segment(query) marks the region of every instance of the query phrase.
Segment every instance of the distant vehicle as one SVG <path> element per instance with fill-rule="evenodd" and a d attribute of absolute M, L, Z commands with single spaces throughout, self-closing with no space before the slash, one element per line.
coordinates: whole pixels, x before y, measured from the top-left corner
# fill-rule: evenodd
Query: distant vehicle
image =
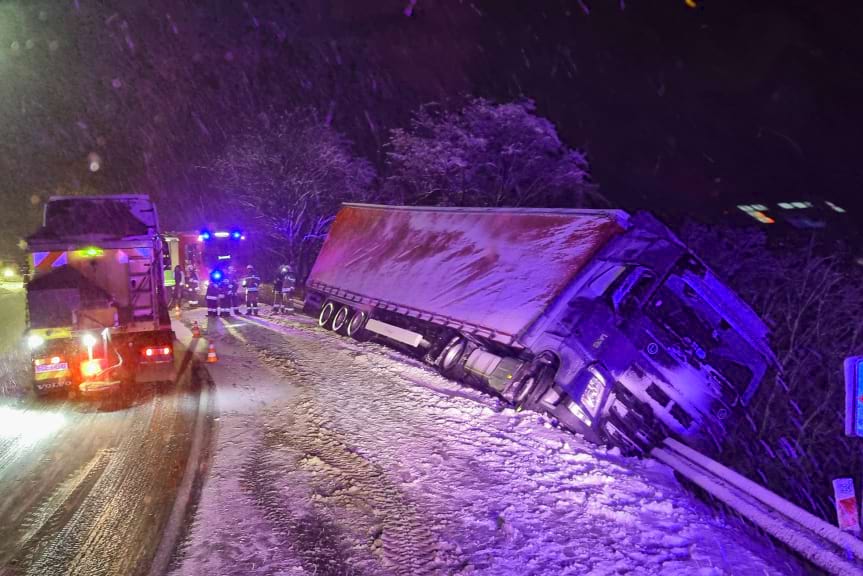
<path fill-rule="evenodd" d="M 390 207 L 346 203 L 339 212 L 308 279 L 306 309 L 317 314 L 320 325 L 356 338 L 375 337 L 433 365 L 442 373 L 491 391 L 516 405 L 547 411 L 564 425 L 596 442 L 609 442 L 631 452 L 646 452 L 670 435 L 704 449 L 718 446 L 762 382 L 777 378 L 777 363 L 768 343 L 768 331 L 762 321 L 661 223 L 645 212 L 632 216 L 620 210 L 589 210 Z"/>
<path fill-rule="evenodd" d="M 199 281 L 195 283 L 189 281 L 188 272 L 185 279 L 187 295 L 185 301 L 196 300 L 203 303 L 207 284 L 214 273 L 221 279 L 227 275 L 232 266 L 238 276 L 244 273 L 246 265 L 250 263 L 249 252 L 245 232 L 236 228 L 222 230 L 205 228 L 199 231 L 173 232 L 163 234 L 168 247 L 164 263 L 165 285 L 172 288 L 175 284 L 173 269 L 178 263 L 185 272 L 194 268 Z M 199 297 L 193 299 L 191 292 Z"/>
<path fill-rule="evenodd" d="M 173 380 L 175 376 L 174 359 L 174 337 L 169 316 L 162 269 L 164 243 L 160 239 L 156 208 L 146 195 L 123 196 L 53 197 L 45 204 L 42 228 L 27 239 L 33 275 L 27 286 L 28 328 L 26 338 L 30 353 L 34 389 L 39 394 L 55 391 L 88 394 L 114 389 L 125 383 L 129 384 Z"/>
<path fill-rule="evenodd" d="M 0 284 L 5 282 L 9 283 L 16 282 L 22 282 L 23 278 L 21 266 L 14 258 L 0 256 Z"/>

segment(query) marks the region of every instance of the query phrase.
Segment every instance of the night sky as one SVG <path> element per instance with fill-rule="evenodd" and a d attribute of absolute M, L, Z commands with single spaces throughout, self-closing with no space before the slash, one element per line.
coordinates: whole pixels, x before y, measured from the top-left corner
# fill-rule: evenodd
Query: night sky
<path fill-rule="evenodd" d="M 763 1 L 758 3 L 705 1 L 690 9 L 683 0 L 506 2 L 418 0 L 411 16 L 405 16 L 406 0 L 314 0 L 238 2 L 132 1 L 111 3 L 0 0 L 0 118 L 5 134 L 0 145 L 1 241 L 5 246 L 27 231 L 41 199 L 51 193 L 110 192 L 149 192 L 159 199 L 170 226 L 190 226 L 208 209 L 206 201 L 212 187 L 206 167 L 209 158 L 223 150 L 247 119 L 272 110 L 312 107 L 355 142 L 356 150 L 381 167 L 388 129 L 405 125 L 416 106 L 429 101 L 456 102 L 467 94 L 506 100 L 524 97 L 535 99 L 539 112 L 554 121 L 568 144 L 588 150 L 595 180 L 613 203 L 629 209 L 648 208 L 672 218 L 688 213 L 711 219 L 738 202 L 824 198 L 861 211 L 863 178 L 858 149 L 861 127 L 861 45 L 855 33 L 863 11 L 852 2 Z M 90 171 L 92 153 L 98 155 L 100 170 Z"/>

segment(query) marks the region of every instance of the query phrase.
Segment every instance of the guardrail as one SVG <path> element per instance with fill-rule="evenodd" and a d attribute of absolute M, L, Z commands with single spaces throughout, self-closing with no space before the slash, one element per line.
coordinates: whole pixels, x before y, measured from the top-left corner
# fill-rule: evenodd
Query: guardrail
<path fill-rule="evenodd" d="M 804 558 L 831 574 L 838 576 L 863 575 L 863 542 L 851 534 L 843 531 L 791 503 L 774 493 L 717 462 L 672 439 L 666 439 L 664 445 L 653 449 L 651 455 L 709 493 L 755 525 L 785 544 Z"/>

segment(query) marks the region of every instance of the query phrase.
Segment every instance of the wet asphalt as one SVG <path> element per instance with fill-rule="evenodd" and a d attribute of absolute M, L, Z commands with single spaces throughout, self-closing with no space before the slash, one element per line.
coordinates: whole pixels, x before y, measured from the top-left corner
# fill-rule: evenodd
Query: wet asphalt
<path fill-rule="evenodd" d="M 37 399 L 30 393 L 0 398 L 0 576 L 73 574 L 78 575 L 147 574 L 165 534 L 166 525 L 187 464 L 199 403 L 199 382 L 206 379 L 184 347 L 176 343 L 178 378 L 174 383 L 147 385 L 97 398 L 73 400 L 63 397 Z M 23 291 L 0 291 L 1 357 L 13 357 L 20 338 L 23 319 Z"/>

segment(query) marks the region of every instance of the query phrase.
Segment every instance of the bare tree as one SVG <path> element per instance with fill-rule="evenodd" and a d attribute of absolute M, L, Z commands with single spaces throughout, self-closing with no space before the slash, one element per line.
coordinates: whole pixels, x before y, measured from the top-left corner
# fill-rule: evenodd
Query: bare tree
<path fill-rule="evenodd" d="M 267 236 L 263 245 L 273 256 L 294 263 L 303 277 L 307 273 L 325 236 L 331 221 L 343 201 L 361 201 L 370 199 L 375 173 L 369 162 L 352 154 L 349 141 L 317 119 L 313 111 L 303 110 L 298 112 L 260 116 L 214 163 L 213 168 L 223 194 L 236 200 L 243 211 L 257 223 L 255 227 Z"/>

